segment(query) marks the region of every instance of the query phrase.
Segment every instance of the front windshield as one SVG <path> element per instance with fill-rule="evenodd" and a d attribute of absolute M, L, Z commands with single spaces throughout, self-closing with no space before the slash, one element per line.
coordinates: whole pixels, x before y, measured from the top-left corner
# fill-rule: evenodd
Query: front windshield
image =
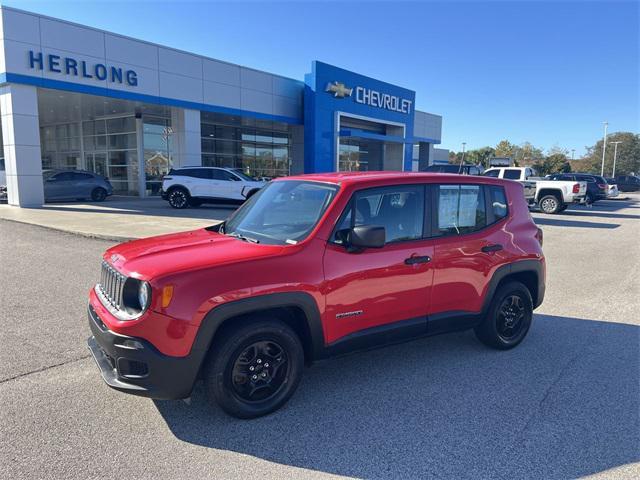
<path fill-rule="evenodd" d="M 228 220 L 224 224 L 220 232 L 240 239 L 257 243 L 276 244 L 295 244 L 305 239 L 312 230 L 335 197 L 338 187 L 334 185 L 316 182 L 293 180 L 286 180 L 271 183 L 254 195 Z"/>

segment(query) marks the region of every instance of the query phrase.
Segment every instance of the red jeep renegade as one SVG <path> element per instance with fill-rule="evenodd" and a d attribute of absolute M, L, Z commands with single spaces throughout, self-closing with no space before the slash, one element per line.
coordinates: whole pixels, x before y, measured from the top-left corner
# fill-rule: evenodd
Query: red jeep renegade
<path fill-rule="evenodd" d="M 278 409 L 291 397 L 300 381 L 304 365 L 336 354 L 430 335 L 473 328 L 481 342 L 498 349 L 509 349 L 521 343 L 532 323 L 532 312 L 543 300 L 545 285 L 545 262 L 541 248 L 542 234 L 531 219 L 520 183 L 483 177 L 411 173 L 375 172 L 309 175 L 276 179 L 256 194 L 223 223 L 204 229 L 128 242 L 109 249 L 103 257 L 101 281 L 91 290 L 88 311 L 92 336 L 87 342 L 107 384 L 117 390 L 160 399 L 188 398 L 197 379 L 203 378 L 209 397 L 228 413 L 241 418 L 257 417 Z"/>

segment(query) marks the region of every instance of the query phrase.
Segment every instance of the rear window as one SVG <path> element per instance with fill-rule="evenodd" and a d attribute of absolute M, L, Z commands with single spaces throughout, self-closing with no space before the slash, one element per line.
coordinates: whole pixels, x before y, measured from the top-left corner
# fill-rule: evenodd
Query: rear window
<path fill-rule="evenodd" d="M 457 235 L 474 232 L 483 228 L 486 226 L 486 208 L 484 194 L 484 189 L 478 185 L 439 185 L 437 195 L 438 204 L 437 209 L 438 214 L 437 223 L 437 233 L 441 235 Z"/>
<path fill-rule="evenodd" d="M 497 178 L 499 177 L 500 170 L 496 169 L 492 170 L 489 170 L 483 173 L 485 174 L 482 175 L 495 178 Z"/>
<path fill-rule="evenodd" d="M 202 168 L 190 168 L 184 169 L 171 170 L 168 175 L 174 175 L 190 177 L 194 178 L 209 179 L 211 178 L 211 170 Z"/>
<path fill-rule="evenodd" d="M 503 177 L 505 179 L 517 180 L 520 179 L 521 174 L 520 170 L 514 169 L 505 169 Z"/>

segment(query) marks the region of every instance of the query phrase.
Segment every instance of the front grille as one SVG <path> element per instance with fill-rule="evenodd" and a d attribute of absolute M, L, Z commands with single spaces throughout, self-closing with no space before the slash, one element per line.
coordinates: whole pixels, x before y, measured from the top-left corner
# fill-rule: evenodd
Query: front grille
<path fill-rule="evenodd" d="M 123 294 L 125 283 L 127 277 L 116 270 L 103 259 L 101 271 L 101 279 L 98 286 L 107 301 L 116 309 L 120 310 L 122 305 Z"/>

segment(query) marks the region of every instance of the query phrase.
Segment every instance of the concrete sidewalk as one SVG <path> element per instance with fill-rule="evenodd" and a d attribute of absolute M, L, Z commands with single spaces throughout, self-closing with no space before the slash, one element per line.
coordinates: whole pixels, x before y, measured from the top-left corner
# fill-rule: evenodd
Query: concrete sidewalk
<path fill-rule="evenodd" d="M 237 207 L 233 206 L 205 205 L 198 208 L 190 208 L 183 210 L 177 210 L 170 207 L 167 202 L 157 198 L 142 199 L 126 197 L 112 197 L 103 202 L 83 202 L 51 203 L 38 208 L 20 208 L 4 204 L 0 205 L 0 219 L 35 225 L 94 238 L 121 241 L 200 228 L 218 223 L 227 218 Z"/>

